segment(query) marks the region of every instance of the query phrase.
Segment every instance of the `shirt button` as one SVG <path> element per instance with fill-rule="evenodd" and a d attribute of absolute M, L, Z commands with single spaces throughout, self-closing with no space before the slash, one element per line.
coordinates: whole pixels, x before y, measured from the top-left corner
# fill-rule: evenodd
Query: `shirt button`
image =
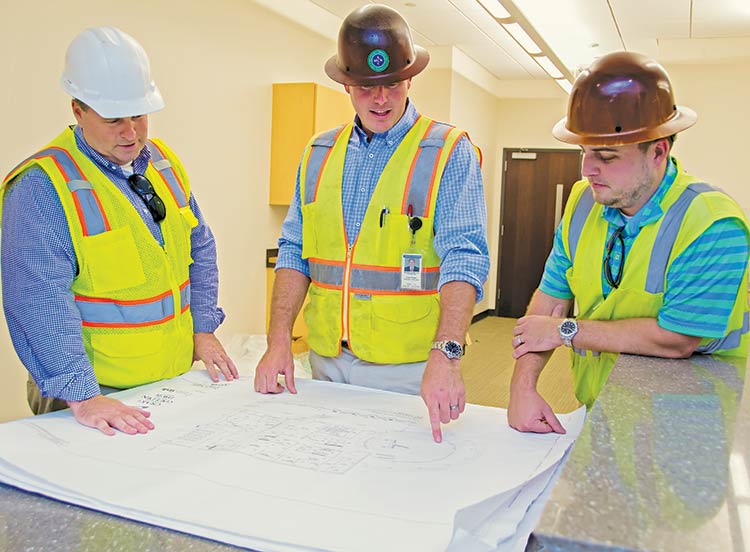
<path fill-rule="evenodd" d="M 358 221 L 356 224 L 356 227 L 360 227 L 360 223 Z"/>
<path fill-rule="evenodd" d="M 364 193 L 367 190 L 363 187 L 361 187 L 360 190 L 360 192 Z"/>
<path fill-rule="evenodd" d="M 375 155 L 371 153 L 367 156 L 372 159 L 374 156 Z"/>
<path fill-rule="evenodd" d="M 393 141 L 392 140 L 388 140 L 387 142 L 387 146 L 388 144 L 389 146 L 393 144 Z"/>

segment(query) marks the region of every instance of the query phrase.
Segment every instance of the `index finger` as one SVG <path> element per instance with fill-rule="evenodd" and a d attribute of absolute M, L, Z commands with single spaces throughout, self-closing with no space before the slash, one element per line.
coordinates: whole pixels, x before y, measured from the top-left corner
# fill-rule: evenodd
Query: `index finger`
<path fill-rule="evenodd" d="M 295 382 L 294 371 L 294 364 L 292 367 L 284 370 L 285 382 L 288 390 L 293 394 L 297 393 Z"/>
<path fill-rule="evenodd" d="M 437 402 L 432 402 L 427 404 L 430 422 L 433 438 L 436 443 L 442 442 L 442 436 L 439 409 Z"/>

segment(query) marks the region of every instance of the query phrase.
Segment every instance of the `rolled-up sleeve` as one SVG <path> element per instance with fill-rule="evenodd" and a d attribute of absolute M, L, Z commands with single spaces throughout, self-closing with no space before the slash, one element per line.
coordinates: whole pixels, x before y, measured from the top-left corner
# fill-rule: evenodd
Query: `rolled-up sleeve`
<path fill-rule="evenodd" d="M 442 177 L 437 199 L 435 215 L 435 232 L 434 247 L 441 260 L 439 287 L 451 281 L 464 281 L 474 286 L 477 294 L 477 302 L 483 298 L 483 286 L 487 279 L 490 264 L 487 240 L 487 222 L 485 200 L 481 171 L 478 158 L 472 144 L 466 137 L 462 137 L 448 160 Z"/>
<path fill-rule="evenodd" d="M 296 270 L 309 278 L 310 274 L 309 264 L 307 260 L 302 258 L 302 242 L 303 238 L 301 205 L 300 194 L 300 171 L 298 167 L 296 179 L 295 191 L 286 217 L 282 227 L 282 234 L 278 242 L 279 250 L 275 270 L 282 268 L 288 268 Z"/>

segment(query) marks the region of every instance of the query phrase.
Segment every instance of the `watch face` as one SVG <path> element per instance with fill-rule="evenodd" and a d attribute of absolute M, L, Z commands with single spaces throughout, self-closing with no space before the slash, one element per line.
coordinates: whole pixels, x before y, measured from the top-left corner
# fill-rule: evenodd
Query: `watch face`
<path fill-rule="evenodd" d="M 574 335 L 577 329 L 577 325 L 574 321 L 570 320 L 566 320 L 561 323 L 560 329 L 560 334 L 564 336 L 570 336 Z"/>
<path fill-rule="evenodd" d="M 447 341 L 445 344 L 445 351 L 450 358 L 459 358 L 462 356 L 463 350 L 462 346 L 458 343 L 454 341 Z"/>

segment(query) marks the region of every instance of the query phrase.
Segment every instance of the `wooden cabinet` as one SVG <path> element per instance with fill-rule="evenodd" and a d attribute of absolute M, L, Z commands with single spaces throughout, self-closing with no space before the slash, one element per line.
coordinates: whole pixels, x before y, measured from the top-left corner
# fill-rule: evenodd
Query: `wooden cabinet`
<path fill-rule="evenodd" d="M 304 147 L 313 135 L 346 123 L 352 120 L 354 113 L 348 95 L 343 90 L 337 91 L 315 83 L 278 83 L 273 85 L 272 127 L 269 203 L 273 205 L 289 205 L 294 191 L 297 170 Z"/>

